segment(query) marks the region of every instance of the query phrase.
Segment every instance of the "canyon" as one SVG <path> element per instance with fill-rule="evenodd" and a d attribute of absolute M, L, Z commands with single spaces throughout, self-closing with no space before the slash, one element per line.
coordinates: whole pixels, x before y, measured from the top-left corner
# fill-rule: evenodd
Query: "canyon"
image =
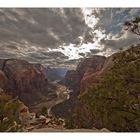
<path fill-rule="evenodd" d="M 11 96 L 15 99 L 19 100 L 25 104 L 25 116 L 32 116 L 33 113 L 35 116 L 31 122 L 34 121 L 33 125 L 29 125 L 29 127 L 26 127 L 26 131 L 36 131 L 34 132 L 51 131 L 91 131 L 95 132 L 98 131 L 102 131 L 102 127 L 100 123 L 96 120 L 88 104 L 81 100 L 88 96 L 90 90 L 95 89 L 104 81 L 104 77 L 109 74 L 111 70 L 115 67 L 115 59 L 120 57 L 122 53 L 127 59 L 129 66 L 133 62 L 139 62 L 139 45 L 120 52 L 116 53 L 108 57 L 100 56 L 96 55 L 92 57 L 83 59 L 77 66 L 75 70 L 65 70 L 60 74 L 65 73 L 65 76 L 55 76 L 58 74 L 56 69 L 50 68 L 46 68 L 40 64 L 30 63 L 24 60 L 16 59 L 0 59 L 0 89 L 4 92 Z M 46 116 L 42 116 L 42 111 L 44 107 L 46 110 Z M 104 131 L 109 131 L 108 128 Z M 49 126 L 48 124 L 47 120 L 49 120 Z M 121 61 L 119 60 L 121 65 Z M 63 120 L 61 123 L 61 119 Z"/>

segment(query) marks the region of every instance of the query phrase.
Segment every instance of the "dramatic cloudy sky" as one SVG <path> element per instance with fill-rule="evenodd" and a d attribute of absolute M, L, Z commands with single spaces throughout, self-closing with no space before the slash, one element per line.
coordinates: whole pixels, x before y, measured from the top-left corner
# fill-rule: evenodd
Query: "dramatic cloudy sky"
<path fill-rule="evenodd" d="M 49 65 L 55 67 L 74 67 L 80 59 L 85 57 L 89 57 L 96 54 L 108 56 L 115 52 L 120 48 L 126 48 L 132 44 L 139 43 L 138 37 L 134 35 L 123 30 L 123 25 L 125 21 L 130 20 L 139 15 L 140 15 L 140 9 L 123 9 L 107 8 L 103 9 L 91 8 L 75 8 L 77 9 L 69 8 L 65 9 L 61 8 L 53 9 L 37 9 L 33 8 L 31 9 L 0 9 L 0 58 L 19 58 L 27 60 L 31 62 L 38 62 L 45 65 Z"/>

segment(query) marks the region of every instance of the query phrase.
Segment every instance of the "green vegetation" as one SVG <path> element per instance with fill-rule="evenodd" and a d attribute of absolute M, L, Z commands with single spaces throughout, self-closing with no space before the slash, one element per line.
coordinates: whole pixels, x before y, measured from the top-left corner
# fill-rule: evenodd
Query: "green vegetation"
<path fill-rule="evenodd" d="M 48 116 L 48 110 L 46 106 L 43 106 L 41 112 L 42 115 L 47 116 Z"/>
<path fill-rule="evenodd" d="M 128 21 L 126 21 L 124 25 L 125 26 L 125 30 L 131 31 L 133 33 L 140 37 L 140 16 L 136 17 L 134 20 Z"/>
<path fill-rule="evenodd" d="M 14 132 L 18 130 L 18 126 L 16 122 L 17 117 L 16 119 L 16 117 L 17 111 L 20 106 L 20 103 L 17 101 L 19 100 L 13 101 L 12 97 L 8 95 L 3 94 L 1 95 L 0 96 L 0 132 L 6 132 L 4 131 L 11 132 L 11 131 Z"/>
<path fill-rule="evenodd" d="M 114 59 L 114 66 L 108 72 L 104 77 L 103 81 L 101 83 L 98 87 L 91 89 L 79 99 L 88 106 L 94 115 L 95 120 L 99 125 L 100 123 L 100 127 L 104 127 L 112 131 L 140 131 L 140 48 L 138 47 L 133 47 L 129 49 L 129 50 L 118 53 Z"/>

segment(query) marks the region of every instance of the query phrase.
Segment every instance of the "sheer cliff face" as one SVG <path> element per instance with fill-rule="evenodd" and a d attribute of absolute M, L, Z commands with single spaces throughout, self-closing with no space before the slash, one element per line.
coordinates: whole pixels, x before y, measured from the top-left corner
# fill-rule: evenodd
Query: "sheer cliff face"
<path fill-rule="evenodd" d="M 113 56 L 108 57 L 105 59 L 103 60 L 105 61 L 100 61 L 103 63 L 98 63 L 98 65 L 95 61 L 95 64 L 97 64 L 97 68 L 95 69 L 91 68 L 87 69 L 87 70 L 84 74 L 80 82 L 80 94 L 84 93 L 87 90 L 91 87 L 99 85 L 102 80 L 103 77 L 113 65 L 113 59 L 116 54 L 111 55 Z"/>
<path fill-rule="evenodd" d="M 91 58 L 87 58 L 82 60 L 78 65 L 76 69 L 77 70 L 74 70 L 68 71 L 64 79 L 62 80 L 64 84 L 75 91 L 75 92 L 79 92 L 80 88 L 82 89 L 83 84 L 83 82 L 81 86 L 81 80 L 85 79 L 88 75 L 92 73 L 96 73 L 97 71 L 101 70 L 106 59 L 106 57 L 102 56 L 94 56 Z M 88 82 L 90 81 L 85 81 Z"/>
<path fill-rule="evenodd" d="M 94 56 L 90 58 L 82 59 L 84 60 L 80 62 L 77 67 L 76 71 L 80 74 L 81 78 L 85 75 L 85 73 L 92 70 L 93 74 L 94 73 L 100 70 L 102 67 L 106 59 L 106 57 L 102 56 L 94 55 L 96 56 Z"/>
<path fill-rule="evenodd" d="M 0 74 L 0 88 L 2 88 L 7 91 L 12 93 L 14 96 L 18 96 L 20 100 L 21 100 L 28 105 L 29 105 L 43 98 L 43 96 L 47 95 L 48 87 L 48 83 L 44 72 L 43 71 L 43 67 L 36 67 L 32 64 L 28 63 L 27 61 L 14 59 L 7 59 L 3 60 L 0 60 L 0 69 L 1 67 Z"/>

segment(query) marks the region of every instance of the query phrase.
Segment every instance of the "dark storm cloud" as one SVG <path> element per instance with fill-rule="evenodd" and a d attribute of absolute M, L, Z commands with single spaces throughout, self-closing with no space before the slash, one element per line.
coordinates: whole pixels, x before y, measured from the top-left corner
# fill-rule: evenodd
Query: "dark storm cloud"
<path fill-rule="evenodd" d="M 48 48 L 58 48 L 60 45 L 65 44 L 69 45 L 71 43 L 79 44 L 79 36 L 82 36 L 90 30 L 88 26 L 86 25 L 84 17 L 82 11 L 82 9 L 78 8 L 46 8 L 42 9 L 36 8 L 24 9 L 26 8 L 18 9 L 12 8 L 6 9 L 2 8 L 4 9 L 0 9 L 0 57 L 8 58 L 13 57 L 24 59 L 33 62 L 37 62 L 49 65 L 58 64 L 63 63 L 64 60 L 69 58 L 60 52 L 50 52 L 49 53 Z"/>
<path fill-rule="evenodd" d="M 80 36 L 86 31 L 88 27 L 85 23 L 83 15 L 81 9 L 74 9 L 70 8 L 64 9 L 52 9 L 48 8 L 44 9 L 39 9 L 32 8 L 28 9 L 0 9 L 0 37 L 1 39 L 6 41 L 10 40 L 15 41 L 25 40 L 32 43 L 40 45 L 46 47 L 46 46 L 53 47 L 59 46 L 60 44 L 65 43 L 71 43 Z"/>
<path fill-rule="evenodd" d="M 42 63 L 48 66 L 54 66 L 52 67 L 57 66 L 64 63 L 64 61 L 68 59 L 69 58 L 62 53 L 60 52 L 38 52 L 36 53 L 32 53 L 28 54 L 28 60 L 32 61 L 36 61 L 40 63 Z"/>

